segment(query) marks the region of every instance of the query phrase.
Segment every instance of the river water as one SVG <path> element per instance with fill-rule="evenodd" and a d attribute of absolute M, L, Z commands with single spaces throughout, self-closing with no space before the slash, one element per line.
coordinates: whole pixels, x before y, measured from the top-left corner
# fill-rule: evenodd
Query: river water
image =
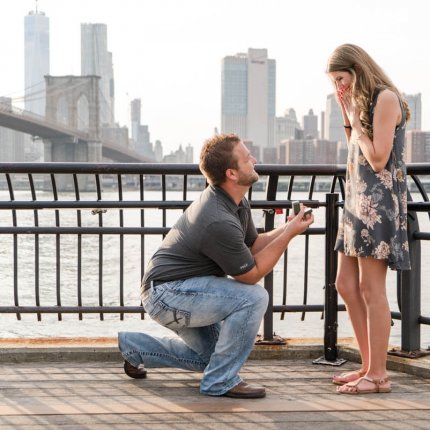
<path fill-rule="evenodd" d="M 122 321 L 118 315 L 105 315 L 101 322 L 98 315 L 84 315 L 81 322 L 75 314 L 64 314 L 59 322 L 56 314 L 42 316 L 42 321 L 37 321 L 36 315 L 22 314 L 22 321 L 17 321 L 16 316 L 2 314 L 0 318 L 0 338 L 29 337 L 116 336 L 119 331 L 143 331 L 157 335 L 170 335 L 172 333 L 147 318 L 141 320 L 140 315 L 126 315 Z M 77 305 L 77 238 L 65 235 L 61 237 L 61 304 L 73 306 Z M 83 236 L 82 298 L 85 305 L 98 305 L 98 285 L 99 281 L 98 262 L 99 238 L 95 235 Z M 282 321 L 279 313 L 274 316 L 274 333 L 287 338 L 297 337 L 301 338 L 322 337 L 324 323 L 320 313 L 307 313 L 303 322 L 299 313 L 287 313 Z M 119 237 L 113 235 L 104 237 L 103 270 L 103 304 L 108 305 L 119 305 Z M 50 306 L 56 305 L 55 235 L 40 235 L 40 283 L 41 305 Z M 19 259 L 18 268 L 19 290 L 19 305 L 34 305 L 34 236 L 24 235 L 18 239 Z M 287 304 L 294 305 L 303 303 L 304 265 L 305 238 L 301 235 L 290 243 L 288 257 Z M 140 263 L 140 237 L 125 236 L 124 296 L 126 305 L 139 305 Z M 324 299 L 324 236 L 310 235 L 308 304 L 322 304 Z M 0 273 L 1 277 L 0 296 L 1 307 L 14 305 L 13 290 L 13 239 L 9 234 L 1 237 L 0 258 Z M 422 242 L 422 315 L 430 315 L 430 261 L 430 242 Z M 282 261 L 274 268 L 275 297 L 274 304 L 282 304 L 282 274 L 283 266 Z M 396 292 L 396 272 L 389 271 L 387 287 L 391 309 L 398 311 Z M 339 317 L 338 337 L 353 336 L 346 312 L 340 312 Z M 124 226 L 140 226 L 140 214 L 138 210 L 124 210 Z M 160 243 L 161 238 L 157 236 L 146 236 L 145 261 L 149 259 Z M 60 213 L 60 226 L 76 226 L 76 210 L 65 210 Z M 145 226 L 161 226 L 160 210 L 145 210 Z M 48 210 L 39 211 L 39 226 L 55 226 L 55 212 Z M 34 225 L 33 211 L 20 211 L 17 215 L 18 226 Z M 103 226 L 117 226 L 119 221 L 119 211 L 109 210 L 103 216 Z M 82 226 L 98 226 L 98 216 L 94 216 L 88 211 L 82 211 Z M 400 321 L 394 321 L 390 342 L 394 345 L 400 345 Z M 0 226 L 11 226 L 12 219 L 10 211 L 0 211 Z M 316 209 L 314 227 L 324 227 L 324 209 Z M 422 348 L 430 345 L 430 328 L 422 326 Z M 419 214 L 420 227 L 422 231 L 430 231 L 428 214 Z M 257 227 L 264 225 L 264 218 L 262 210 L 253 210 L 253 217 Z M 138 200 L 138 191 L 126 191 L 123 199 Z M 159 191 L 146 192 L 146 200 L 161 199 Z M 167 224 L 172 225 L 182 211 L 177 211 L 168 215 Z M 15 195 L 15 200 L 30 199 L 29 193 L 17 191 Z M 117 200 L 117 193 L 103 193 L 103 200 Z M 168 199 L 182 200 L 181 192 L 169 192 Z M 38 200 L 53 199 L 49 192 L 38 194 Z M 276 215 L 276 226 L 283 223 L 285 215 Z M 306 199 L 306 194 L 294 193 L 293 199 Z M 0 191 L 0 200 L 9 200 L 8 193 Z M 253 199 L 264 199 L 264 193 L 253 193 Z M 64 194 L 59 198 L 74 200 L 74 195 Z M 324 200 L 324 194 L 316 193 L 313 199 Z M 192 200 L 200 193 L 190 192 L 187 199 Z M 89 193 L 81 196 L 82 200 L 95 198 Z M 417 193 L 413 200 L 422 201 Z M 281 193 L 277 199 L 287 199 Z"/>

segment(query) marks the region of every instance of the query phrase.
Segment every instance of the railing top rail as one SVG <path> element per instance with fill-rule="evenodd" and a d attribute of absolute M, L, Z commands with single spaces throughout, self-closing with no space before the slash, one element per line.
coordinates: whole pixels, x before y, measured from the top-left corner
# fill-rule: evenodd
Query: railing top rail
<path fill-rule="evenodd" d="M 53 163 L 26 163 L 0 163 L 0 173 L 67 173 L 86 174 L 90 173 L 107 174 L 196 174 L 200 175 L 201 173 L 197 164 L 150 163 Z M 259 174 L 264 175 L 276 174 L 277 175 L 335 175 L 344 174 L 345 170 L 345 165 L 289 165 L 267 164 L 257 164 L 256 169 Z"/>
<path fill-rule="evenodd" d="M 155 163 L 69 163 L 63 162 L 51 163 L 30 163 L 23 162 L 19 163 L 0 163 L 0 173 L 67 173 L 86 174 L 90 173 L 103 174 L 195 174 L 201 175 L 201 173 L 197 164 Z M 262 175 L 269 175 L 273 174 L 280 175 L 341 175 L 345 174 L 346 165 L 341 165 L 305 164 L 305 165 L 257 164 L 256 171 Z M 412 163 L 407 165 L 408 174 L 429 174 L 430 170 L 430 163 Z"/>

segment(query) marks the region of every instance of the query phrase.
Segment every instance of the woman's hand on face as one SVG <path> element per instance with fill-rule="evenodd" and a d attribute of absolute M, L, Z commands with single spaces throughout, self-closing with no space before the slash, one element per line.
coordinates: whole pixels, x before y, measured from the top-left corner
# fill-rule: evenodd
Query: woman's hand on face
<path fill-rule="evenodd" d="M 354 125 L 357 121 L 361 121 L 359 117 L 360 113 L 359 109 L 354 100 L 351 93 L 350 88 L 346 89 L 341 89 L 337 91 L 337 96 L 344 110 L 351 125 Z"/>

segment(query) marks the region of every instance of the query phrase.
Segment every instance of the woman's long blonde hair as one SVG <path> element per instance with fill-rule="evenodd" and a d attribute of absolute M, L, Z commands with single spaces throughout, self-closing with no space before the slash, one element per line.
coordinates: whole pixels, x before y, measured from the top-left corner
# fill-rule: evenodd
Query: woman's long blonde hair
<path fill-rule="evenodd" d="M 373 137 L 373 130 L 369 115 L 369 108 L 376 90 L 381 91 L 385 89 L 389 89 L 398 95 L 406 115 L 406 120 L 410 119 L 410 110 L 407 103 L 401 94 L 378 64 L 361 48 L 352 44 L 345 44 L 336 48 L 329 58 L 326 73 L 344 71 L 349 72 L 353 77 L 351 91 L 352 89 L 352 96 L 358 105 L 360 112 L 360 119 L 362 123 L 362 131 L 372 139 Z"/>

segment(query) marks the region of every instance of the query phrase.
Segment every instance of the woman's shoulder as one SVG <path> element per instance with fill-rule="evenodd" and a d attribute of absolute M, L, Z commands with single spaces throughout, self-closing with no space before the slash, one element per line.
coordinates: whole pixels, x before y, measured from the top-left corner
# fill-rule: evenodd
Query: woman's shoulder
<path fill-rule="evenodd" d="M 373 105 L 374 111 L 385 117 L 390 116 L 396 116 L 396 126 L 401 122 L 403 115 L 403 111 L 401 105 L 401 101 L 397 93 L 393 90 L 388 88 L 383 88 L 379 93 Z"/>
<path fill-rule="evenodd" d="M 388 88 L 384 88 L 386 89 L 381 89 L 378 94 L 378 100 L 381 100 L 385 102 L 398 102 L 399 100 L 398 95 L 392 90 Z"/>

